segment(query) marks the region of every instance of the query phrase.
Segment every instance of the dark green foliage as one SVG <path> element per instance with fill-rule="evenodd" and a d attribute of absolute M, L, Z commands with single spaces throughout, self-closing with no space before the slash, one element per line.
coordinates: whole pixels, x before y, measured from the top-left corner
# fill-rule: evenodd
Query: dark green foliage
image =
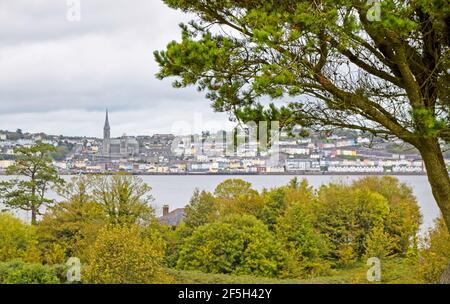
<path fill-rule="evenodd" d="M 217 208 L 215 202 L 215 197 L 210 193 L 203 191 L 201 192 L 197 189 L 196 189 L 189 203 L 185 209 L 185 217 L 184 221 L 186 225 L 191 228 L 195 228 L 203 225 L 212 221 L 217 215 Z"/>
<path fill-rule="evenodd" d="M 0 262 L 4 262 L 16 259 L 20 259 L 27 262 L 37 262 L 39 258 L 39 253 L 36 246 L 37 245 L 36 228 L 26 224 L 19 219 L 7 213 L 0 213 Z"/>
<path fill-rule="evenodd" d="M 300 277 L 309 276 L 315 276 L 322 275 L 329 270 L 330 264 L 326 260 L 329 251 L 327 239 L 316 230 L 312 224 L 310 218 L 303 210 L 302 205 L 294 202 L 284 214 L 283 216 L 278 219 L 278 223 L 276 227 L 276 236 L 281 242 L 287 251 L 296 263 L 290 271 Z"/>
<path fill-rule="evenodd" d="M 199 227 L 185 243 L 181 249 L 180 256 L 176 268 L 188 270 L 194 270 L 212 273 L 219 273 L 239 275 L 251 274 L 256 276 L 275 277 L 280 276 L 286 269 L 286 254 L 282 249 L 280 245 L 264 224 L 253 216 L 245 215 L 236 215 L 226 217 L 219 221 Z"/>
<path fill-rule="evenodd" d="M 27 264 L 19 260 L 13 261 L 4 263 L 0 263 L 0 284 L 59 284 L 60 282 L 58 277 L 58 273 L 57 268 L 38 264 Z"/>
<path fill-rule="evenodd" d="M 243 270 L 241 263 L 246 260 L 248 254 L 242 242 L 246 244 L 246 234 L 241 231 L 239 227 L 247 229 L 250 223 L 259 229 L 265 227 L 264 237 L 277 243 L 285 254 L 287 266 L 279 275 L 295 277 L 313 277 L 329 273 L 332 268 L 346 267 L 366 258 L 374 256 L 382 258 L 400 254 L 404 256 L 417 249 L 414 241 L 417 237 L 421 216 L 416 202 L 409 188 L 390 177 L 367 177 L 356 181 L 352 184 L 330 184 L 322 187 L 316 192 L 305 182 L 294 179 L 286 186 L 258 192 L 252 189 L 249 183 L 237 179 L 226 180 L 217 187 L 214 195 L 204 192 L 195 192 L 188 209 L 187 222 L 168 233 L 168 265 L 176 265 L 182 269 L 193 270 L 216 273 L 242 273 L 254 275 L 269 275 L 252 268 Z M 230 217 L 233 218 L 234 225 L 230 225 Z M 268 252 L 262 251 L 264 257 Z"/>
<path fill-rule="evenodd" d="M 273 230 L 277 222 L 278 217 L 280 217 L 285 211 L 288 205 L 284 189 L 274 189 L 263 193 L 263 207 L 261 211 L 261 218 L 264 223 L 268 226 L 270 230 Z"/>
<path fill-rule="evenodd" d="M 321 233 L 326 236 L 330 243 L 336 259 L 340 259 L 339 253 L 351 248 L 358 259 L 366 254 L 368 236 L 373 232 L 373 229 L 382 228 L 390 237 L 395 238 L 395 235 L 390 235 L 387 226 L 394 220 L 391 218 L 396 216 L 395 207 L 391 208 L 386 198 L 379 193 L 363 189 L 355 188 L 351 186 L 339 185 L 330 185 L 326 186 L 322 186 L 318 193 L 318 198 L 315 207 L 315 213 L 316 219 L 314 223 Z M 391 249 L 387 255 L 398 253 L 405 254 L 411 243 L 406 247 L 400 246 L 398 237 L 393 245 L 397 250 Z M 407 226 L 411 223 L 405 223 L 404 227 L 396 227 L 399 229 L 406 229 L 411 232 L 408 237 L 414 237 L 418 231 L 417 222 L 411 227 Z"/>
<path fill-rule="evenodd" d="M 386 199 L 389 205 L 389 211 L 390 215 L 386 218 L 384 225 L 386 232 L 394 239 L 392 243 L 394 253 L 403 253 L 407 252 L 416 236 L 419 227 L 422 222 L 422 218 L 419 207 L 413 194 L 411 188 L 404 184 L 400 183 L 398 179 L 394 177 L 384 176 L 386 177 L 367 177 L 356 180 L 353 184 L 353 188 L 358 189 L 366 189 L 383 195 Z"/>

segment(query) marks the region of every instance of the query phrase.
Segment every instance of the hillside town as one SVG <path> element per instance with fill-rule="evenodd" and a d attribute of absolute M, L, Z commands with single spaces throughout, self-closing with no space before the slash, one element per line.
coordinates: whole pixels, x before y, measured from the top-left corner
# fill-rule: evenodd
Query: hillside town
<path fill-rule="evenodd" d="M 15 161 L 14 149 L 21 146 L 30 146 L 39 141 L 55 146 L 57 151 L 52 153 L 53 163 L 61 174 L 105 173 L 124 172 L 135 174 L 345 174 L 425 174 L 425 169 L 420 156 L 415 149 L 399 142 L 371 137 L 370 135 L 346 130 L 323 134 L 310 132 L 308 136 L 292 136 L 282 132 L 276 144 L 263 151 L 257 145 L 247 141 L 235 147 L 230 154 L 225 140 L 216 140 L 223 137 L 207 132 L 186 136 L 177 136 L 170 134 L 159 134 L 132 136 L 124 135 L 118 138 L 111 138 L 111 129 L 107 112 L 103 130 L 104 138 L 55 136 L 42 133 L 25 133 L 20 130 L 12 131 L 0 131 L 0 173 L 5 173 L 6 168 Z M 446 154 L 446 163 L 450 164 L 450 157 Z"/>

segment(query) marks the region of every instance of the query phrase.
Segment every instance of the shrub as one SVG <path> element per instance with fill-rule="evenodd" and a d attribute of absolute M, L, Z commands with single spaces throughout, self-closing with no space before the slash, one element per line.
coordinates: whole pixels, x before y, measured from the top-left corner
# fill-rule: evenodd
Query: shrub
<path fill-rule="evenodd" d="M 28 262 L 39 262 L 39 254 L 36 246 L 37 242 L 36 239 L 35 228 L 24 223 L 20 220 L 7 213 L 0 213 L 0 261 L 8 261 L 14 259 L 22 259 Z"/>
<path fill-rule="evenodd" d="M 352 187 L 355 189 L 365 189 L 382 195 L 387 200 L 389 207 L 389 215 L 384 222 L 384 229 L 392 239 L 392 249 L 393 253 L 399 253 L 403 255 L 410 251 L 412 245 L 412 241 L 416 238 L 422 219 L 419 207 L 410 187 L 404 184 L 400 183 L 396 177 L 387 176 L 379 177 L 372 176 L 359 179 L 353 182 Z"/>
<path fill-rule="evenodd" d="M 359 259 L 364 253 L 364 248 L 365 240 L 372 228 L 381 223 L 383 223 L 389 211 L 389 207 L 385 198 L 377 193 L 366 190 L 354 190 L 344 185 L 331 184 L 320 188 L 314 214 L 316 218 L 314 223 L 318 228 L 321 233 L 327 237 L 331 245 L 332 250 L 338 250 L 343 244 L 350 244 L 353 248 L 354 252 Z"/>
<path fill-rule="evenodd" d="M 82 202 L 75 200 L 60 203 L 47 212 L 39 224 L 37 228 L 39 244 L 43 262 L 50 264 L 59 264 L 64 263 L 69 257 L 77 257 L 84 261 L 87 259 L 88 249 L 94 242 L 99 230 L 106 224 L 107 219 L 100 205 L 94 202 Z"/>
<path fill-rule="evenodd" d="M 352 245 L 350 244 L 341 244 L 343 245 L 339 246 L 336 252 L 338 259 L 338 264 L 341 266 L 346 267 L 354 264 L 357 260 L 357 255 L 356 255 Z"/>
<path fill-rule="evenodd" d="M 151 237 L 147 237 L 148 231 L 143 234 L 141 230 L 138 226 L 130 226 L 110 225 L 100 230 L 97 238 L 92 248 L 89 263 L 82 271 L 82 281 L 86 283 L 103 284 L 133 284 L 158 283 L 162 281 L 164 276 L 161 268 L 164 252 L 163 240 L 157 240 L 156 233 Z"/>
<path fill-rule="evenodd" d="M 380 259 L 384 258 L 392 253 L 393 241 L 389 234 L 384 231 L 384 227 L 382 225 L 373 228 L 369 234 L 366 240 L 365 249 L 365 254 L 366 258 L 376 257 Z"/>
<path fill-rule="evenodd" d="M 57 272 L 56 268 L 45 265 L 35 264 L 29 264 L 22 262 L 24 261 L 16 260 L 5 263 L 0 263 L 0 284 L 59 284 L 60 280 L 58 279 Z"/>
<path fill-rule="evenodd" d="M 196 189 L 189 203 L 185 209 L 185 217 L 184 221 L 187 227 L 193 228 L 201 226 L 214 220 L 217 216 L 217 209 L 215 203 L 215 198 L 211 193 L 203 191 L 201 192 L 197 189 Z"/>
<path fill-rule="evenodd" d="M 270 191 L 263 192 L 263 206 L 261 212 L 261 218 L 266 225 L 268 225 L 269 229 L 273 230 L 277 222 L 277 219 L 285 212 L 288 205 L 286 198 L 286 194 L 282 188 L 278 188 Z"/>
<path fill-rule="evenodd" d="M 203 271 L 209 273 L 218 273 L 238 275 L 250 275 L 272 277 L 280 276 L 285 271 L 286 263 L 286 254 L 281 247 L 273 235 L 264 224 L 253 216 L 247 215 L 231 215 L 213 223 L 205 225 L 196 229 L 190 238 L 188 238 L 182 247 L 177 265 L 178 269 Z"/>
<path fill-rule="evenodd" d="M 450 235 L 443 219 L 441 218 L 436 222 L 436 226 L 428 232 L 425 242 L 426 247 L 420 251 L 420 258 L 419 273 L 421 278 L 428 283 L 439 283 L 443 272 L 450 262 Z"/>
<path fill-rule="evenodd" d="M 165 253 L 164 262 L 167 267 L 175 268 L 180 255 L 181 248 L 188 238 L 192 235 L 194 229 L 187 227 L 186 223 L 182 223 L 173 229 L 173 227 L 163 226 L 161 228 L 166 247 Z"/>
<path fill-rule="evenodd" d="M 356 182 L 350 186 L 339 184 L 332 184 L 320 187 L 313 212 L 313 225 L 319 229 L 320 233 L 326 236 L 330 242 L 332 251 L 331 256 L 339 260 L 342 255 L 343 246 L 351 246 L 357 259 L 361 258 L 367 254 L 367 250 L 376 251 L 370 253 L 386 255 L 399 254 L 406 255 L 414 245 L 412 241 L 417 234 L 420 223 L 420 214 L 417 215 L 418 209 L 415 199 L 409 195 L 408 190 L 403 185 L 399 185 L 393 182 L 389 185 L 392 191 L 398 191 L 400 195 L 383 195 L 380 187 L 392 179 L 371 178 Z M 397 219 L 397 217 L 411 217 L 408 219 Z M 384 227 L 380 231 L 379 227 Z"/>
<path fill-rule="evenodd" d="M 309 218 L 303 210 L 302 205 L 298 204 L 293 204 L 288 209 L 285 214 L 278 219 L 278 223 L 276 227 L 276 235 L 286 250 L 297 264 L 297 268 L 294 264 L 292 267 L 298 269 L 291 269 L 294 274 L 302 276 L 316 276 L 328 273 L 330 265 L 325 259 L 328 252 L 328 245 L 325 240 L 315 229 L 312 225 Z"/>
<path fill-rule="evenodd" d="M 45 215 L 38 228 L 39 246 L 45 263 L 53 264 L 64 263 L 69 257 L 79 257 L 83 263 L 87 261 L 87 257 L 90 248 L 96 239 L 99 230 L 109 223 L 114 224 L 138 224 L 142 226 L 151 226 L 156 221 L 153 210 L 149 205 L 151 201 L 150 188 L 138 177 L 122 174 L 111 176 L 97 176 L 85 175 L 75 177 L 63 187 L 57 189 L 58 194 L 66 199 L 49 210 Z"/>

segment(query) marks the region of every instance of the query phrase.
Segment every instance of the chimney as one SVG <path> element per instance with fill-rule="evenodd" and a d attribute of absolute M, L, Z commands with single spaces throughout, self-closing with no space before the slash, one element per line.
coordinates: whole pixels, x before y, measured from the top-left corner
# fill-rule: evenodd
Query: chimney
<path fill-rule="evenodd" d="M 164 205 L 163 208 L 163 216 L 167 216 L 169 213 L 169 205 Z"/>

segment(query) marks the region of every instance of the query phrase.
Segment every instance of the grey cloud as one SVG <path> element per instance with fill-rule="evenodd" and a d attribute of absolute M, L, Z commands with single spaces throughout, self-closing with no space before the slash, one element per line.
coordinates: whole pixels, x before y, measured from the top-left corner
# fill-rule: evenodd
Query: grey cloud
<path fill-rule="evenodd" d="M 109 1 L 103 0 L 81 0 L 82 14 L 81 22 L 67 22 L 66 17 L 67 8 L 65 0 L 50 0 L 40 1 L 17 0 L 0 2 L 0 127 L 4 129 L 20 128 L 48 132 L 55 131 L 71 133 L 77 129 L 85 135 L 97 134 L 88 121 L 83 121 L 83 127 L 72 127 L 67 123 L 76 121 L 55 113 L 77 113 L 87 119 L 92 118 L 108 107 L 125 120 L 126 115 L 133 115 L 134 111 L 145 113 L 159 113 L 158 119 L 153 122 L 139 115 L 133 117 L 133 126 L 157 131 L 167 125 L 182 112 L 201 112 L 206 117 L 219 117 L 226 120 L 226 114 L 213 114 L 205 98 L 193 88 L 178 90 L 173 89 L 170 81 L 159 81 L 154 76 L 158 69 L 153 57 L 153 51 L 162 49 L 172 40 L 181 38 L 178 23 L 187 21 L 190 17 L 167 8 L 160 0 Z M 123 124 L 123 130 L 133 131 L 131 125 Z M 46 122 L 42 123 L 41 117 L 46 117 Z"/>
<path fill-rule="evenodd" d="M 202 112 L 199 106 L 173 104 L 169 103 L 166 107 L 158 107 L 135 110 L 110 111 L 110 122 L 112 130 L 112 136 L 120 136 L 124 133 L 130 135 L 148 135 L 156 133 L 174 133 L 178 135 L 183 135 L 193 133 L 198 133 L 208 127 L 214 126 L 215 130 L 228 129 L 232 128 L 234 124 L 228 121 L 226 115 L 222 113 Z M 74 109 L 76 110 L 67 110 L 51 111 L 40 113 L 30 112 L 26 112 L 4 115 L 0 114 L 0 129 L 12 129 L 11 126 L 19 127 L 28 132 L 40 132 L 44 130 L 48 133 L 56 135 L 62 134 L 70 136 L 92 136 L 101 137 L 102 135 L 105 111 L 91 111 Z M 187 129 L 180 130 L 177 126 L 187 126 Z"/>
<path fill-rule="evenodd" d="M 154 29 L 164 30 L 171 21 L 168 29 L 173 31 L 173 25 L 181 21 L 187 21 L 189 17 L 166 7 L 161 0 L 116 0 L 112 1 L 102 0 L 81 0 L 82 22 L 68 22 L 66 17 L 69 7 L 66 0 L 17 0 L 11 1 L 5 0 L 0 2 L 0 16 L 2 23 L 0 30 L 0 40 L 12 43 L 18 43 L 30 41 L 38 41 L 62 39 L 88 33 L 105 33 L 128 28 L 135 29 L 139 26 L 139 30 Z"/>

